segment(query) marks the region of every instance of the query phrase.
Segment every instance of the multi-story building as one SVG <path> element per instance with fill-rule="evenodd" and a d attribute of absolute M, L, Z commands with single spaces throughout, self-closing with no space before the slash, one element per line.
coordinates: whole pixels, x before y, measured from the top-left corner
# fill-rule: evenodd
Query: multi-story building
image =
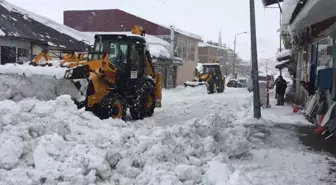
<path fill-rule="evenodd" d="M 108 10 L 74 10 L 64 12 L 64 24 L 68 26 L 83 32 L 109 32 L 130 31 L 134 25 L 139 25 L 143 27 L 147 33 L 161 38 L 171 43 L 170 38 L 172 30 L 170 27 L 158 24 L 118 9 L 110 9 Z M 194 75 L 194 70 L 197 65 L 198 55 L 198 42 L 202 39 L 200 36 L 174 28 L 174 49 L 178 56 L 183 59 L 183 63 L 175 63 L 169 67 L 165 67 L 160 70 L 166 77 L 165 81 L 169 82 L 167 88 L 177 85 L 182 85 L 187 80 L 193 79 Z"/>
<path fill-rule="evenodd" d="M 219 63 L 221 65 L 221 69 L 222 73 L 226 75 L 227 74 L 225 70 L 226 66 L 228 63 L 227 57 L 228 53 L 228 50 L 224 45 L 220 47 L 218 43 L 214 43 L 210 41 L 207 42 L 200 42 L 198 43 L 199 51 L 198 56 L 199 54 L 199 63 L 210 63 L 215 61 Z"/>
<path fill-rule="evenodd" d="M 226 47 L 226 45 L 219 44 L 214 42 L 209 41 L 207 42 L 200 42 L 198 43 L 199 51 L 199 62 L 202 63 L 207 63 L 215 61 L 219 63 L 221 66 L 221 70 L 223 74 L 227 76 L 232 74 L 233 64 L 235 68 L 239 76 L 243 75 L 244 76 L 248 73 L 249 69 L 249 63 L 245 62 L 236 54 L 235 55 L 235 60 L 234 59 L 234 51 L 230 48 Z"/>
<path fill-rule="evenodd" d="M 0 24 L 1 22 L 0 31 L 0 65 L 2 64 L 19 62 L 30 61 L 43 50 L 53 50 L 49 53 L 52 58 L 61 58 L 66 51 L 85 51 L 88 46 L 82 39 L 87 37 L 80 32 L 75 30 L 69 31 L 68 27 L 50 20 L 42 16 L 38 19 L 34 19 L 28 11 L 21 9 L 19 12 L 15 11 L 11 11 L 8 9 L 16 6 L 6 1 L 0 1 Z"/>

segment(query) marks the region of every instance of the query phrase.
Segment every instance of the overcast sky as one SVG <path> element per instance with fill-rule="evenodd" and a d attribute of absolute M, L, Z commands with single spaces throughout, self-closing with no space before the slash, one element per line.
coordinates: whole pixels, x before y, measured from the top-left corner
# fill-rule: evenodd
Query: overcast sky
<path fill-rule="evenodd" d="M 222 42 L 233 48 L 234 37 L 236 33 L 247 31 L 248 34 L 237 36 L 237 52 L 243 59 L 250 60 L 250 47 L 249 0 L 10 0 L 10 2 L 24 8 L 57 21 L 63 24 L 63 10 L 70 10 L 99 9 L 120 9 L 154 22 L 166 25 L 175 25 L 177 28 L 200 35 L 205 40 L 209 40 L 218 41 L 219 30 L 222 29 Z M 263 9 L 262 0 L 255 0 L 256 10 L 256 16 L 258 48 L 258 57 L 274 57 L 279 45 L 279 34 L 277 30 L 279 27 L 279 9 Z"/>

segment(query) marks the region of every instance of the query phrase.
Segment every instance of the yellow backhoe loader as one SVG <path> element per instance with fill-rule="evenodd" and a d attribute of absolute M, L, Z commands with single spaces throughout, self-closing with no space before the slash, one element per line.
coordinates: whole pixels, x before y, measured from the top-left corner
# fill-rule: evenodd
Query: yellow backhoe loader
<path fill-rule="evenodd" d="M 195 79 L 192 81 L 187 81 L 184 83 L 185 87 L 194 87 L 202 85 L 206 85 L 207 86 L 207 90 L 209 94 L 212 94 L 216 92 L 218 93 L 222 93 L 225 89 L 225 77 L 223 77 L 220 69 L 220 65 L 218 63 L 214 62 L 212 63 L 199 63 L 195 70 Z"/>
<path fill-rule="evenodd" d="M 73 55 L 67 55 L 63 61 L 62 69 L 66 69 L 63 79 L 60 80 L 65 83 L 57 84 L 67 90 L 75 88 L 82 97 L 74 99 L 79 108 L 83 107 L 93 112 L 103 120 L 110 117 L 124 119 L 128 108 L 133 119 L 141 119 L 152 116 L 156 107 L 161 107 L 162 91 L 162 77 L 161 73 L 155 71 L 152 64 L 150 52 L 147 50 L 144 29 L 140 26 L 134 26 L 131 34 L 101 34 L 95 35 L 95 41 L 93 47 L 90 47 L 88 54 L 88 60 L 84 62 L 83 58 Z M 40 55 L 48 60 L 51 60 L 46 52 Z M 64 91 L 57 95 L 68 93 Z M 38 88 L 43 90 L 43 86 Z M 68 88 L 71 83 L 72 87 Z M 38 63 L 34 60 L 33 63 Z M 44 68 L 48 69 L 48 66 Z"/>

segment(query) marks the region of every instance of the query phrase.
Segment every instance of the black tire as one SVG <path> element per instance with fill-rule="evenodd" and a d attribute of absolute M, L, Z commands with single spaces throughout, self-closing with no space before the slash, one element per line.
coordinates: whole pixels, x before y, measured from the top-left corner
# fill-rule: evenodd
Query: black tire
<path fill-rule="evenodd" d="M 216 91 L 217 89 L 217 93 L 221 93 L 224 92 L 225 87 L 224 80 L 219 80 L 217 87 Z"/>
<path fill-rule="evenodd" d="M 135 104 L 134 106 L 130 108 L 130 112 L 133 119 L 140 120 L 138 119 L 143 119 L 146 117 L 150 117 L 153 115 L 156 105 L 155 88 L 152 82 L 144 82 L 136 92 L 136 99 L 134 100 Z"/>
<path fill-rule="evenodd" d="M 208 94 L 212 94 L 215 93 L 215 84 L 213 83 L 209 83 L 208 88 Z"/>
<path fill-rule="evenodd" d="M 96 113 L 100 118 L 101 119 L 107 119 L 111 117 L 114 119 L 120 119 L 124 120 L 126 116 L 127 110 L 126 102 L 124 99 L 124 98 L 117 94 L 113 94 L 111 93 L 104 97 L 99 107 L 96 111 Z"/>

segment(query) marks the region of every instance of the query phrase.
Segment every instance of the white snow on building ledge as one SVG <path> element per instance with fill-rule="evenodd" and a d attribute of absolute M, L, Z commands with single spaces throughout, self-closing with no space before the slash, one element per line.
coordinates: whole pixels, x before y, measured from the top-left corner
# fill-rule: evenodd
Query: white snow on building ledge
<path fill-rule="evenodd" d="M 221 49 L 225 49 L 225 48 L 214 45 L 204 42 L 199 42 L 198 45 L 198 47 L 209 47 Z"/>
<path fill-rule="evenodd" d="M 334 0 L 308 0 L 307 2 L 299 13 L 294 20 L 290 26 L 290 31 L 293 32 L 300 29 L 310 26 L 324 20 L 332 17 L 336 17 L 336 13 L 335 9 L 336 5 L 336 1 Z"/>
<path fill-rule="evenodd" d="M 284 0 L 282 6 L 282 25 L 288 25 L 290 22 L 290 20 L 295 9 L 300 0 Z"/>

